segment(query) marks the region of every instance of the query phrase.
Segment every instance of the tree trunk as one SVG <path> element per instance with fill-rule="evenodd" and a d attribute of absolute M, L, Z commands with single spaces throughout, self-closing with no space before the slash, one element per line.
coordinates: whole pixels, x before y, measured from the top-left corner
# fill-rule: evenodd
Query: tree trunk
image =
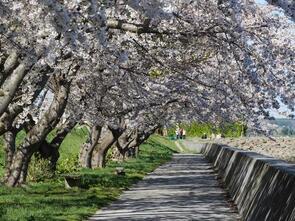
<path fill-rule="evenodd" d="M 6 111 L 8 106 L 14 97 L 15 94 L 24 77 L 25 77 L 31 67 L 31 65 L 29 65 L 24 62 L 24 63 L 19 64 L 12 74 L 9 75 L 1 86 L 0 91 L 1 92 L 0 97 L 0 116 Z"/>
<path fill-rule="evenodd" d="M 91 168 L 91 161 L 93 152 L 96 145 L 101 135 L 102 126 L 94 125 L 91 129 L 90 136 L 87 142 L 83 144 L 83 145 L 80 151 L 79 160 L 81 167 L 87 168 Z"/>
<path fill-rule="evenodd" d="M 125 161 L 128 157 L 128 149 L 129 149 L 128 145 L 123 145 L 125 146 L 120 145 L 117 141 L 116 144 L 114 146 L 115 152 L 116 154 L 115 159 L 121 161 Z"/>
<path fill-rule="evenodd" d="M 55 137 L 54 137 L 50 143 L 49 143 L 45 140 L 44 139 L 43 143 L 39 146 L 38 153 L 42 159 L 49 159 L 50 163 L 50 169 L 53 171 L 57 170 L 56 169 L 56 165 L 60 155 L 59 152 L 59 148 L 65 138 L 71 130 L 75 127 L 77 119 L 74 118 L 70 118 L 59 128 Z"/>
<path fill-rule="evenodd" d="M 128 156 L 133 158 L 137 158 L 139 153 L 139 146 L 136 146 L 129 148 L 128 152 Z"/>
<path fill-rule="evenodd" d="M 11 187 L 18 186 L 23 183 L 20 183 L 20 178 L 22 178 L 22 180 L 23 182 L 24 178 L 23 176 L 21 177 L 21 174 L 25 174 L 27 173 L 22 171 L 27 168 L 24 166 L 25 160 L 26 162 L 30 154 L 28 148 L 21 148 L 17 150 L 13 158 L 9 171 L 7 171 L 7 176 L 4 182 L 5 182 L 6 185 Z"/>
<path fill-rule="evenodd" d="M 108 149 L 112 146 L 107 144 L 102 145 L 102 144 L 98 144 L 97 146 L 99 145 L 99 147 L 98 149 L 94 151 L 92 158 L 91 168 L 101 168 L 105 167 L 106 163 L 106 156 Z"/>
<path fill-rule="evenodd" d="M 142 140 L 139 138 L 141 138 L 140 134 L 136 134 L 134 138 L 133 139 L 133 140 L 128 147 L 128 156 L 131 157 L 137 158 L 139 153 L 139 147 L 142 143 Z"/>
<path fill-rule="evenodd" d="M 20 175 L 18 183 L 21 184 L 25 183 L 26 181 L 27 176 L 28 172 L 28 168 L 29 166 L 30 160 L 33 154 L 32 153 L 28 155 L 24 158 L 23 166 L 22 166 Z"/>
<path fill-rule="evenodd" d="M 56 169 L 57 162 L 58 160 L 60 155 L 59 153 L 59 149 L 62 143 L 65 138 L 71 131 L 75 126 L 77 122 L 77 119 L 71 118 L 66 121 L 66 122 L 58 131 L 55 137 L 50 143 L 50 148 L 52 148 L 53 152 L 50 157 L 51 168 L 54 172 Z"/>
<path fill-rule="evenodd" d="M 114 146 L 112 152 L 112 159 L 117 161 L 121 162 L 125 160 L 126 154 L 125 150 L 123 150 L 120 146 L 120 144 L 119 146 L 117 141 L 113 146 Z"/>
<path fill-rule="evenodd" d="M 39 146 L 46 138 L 48 134 L 57 124 L 65 109 L 69 92 L 70 84 L 64 77 L 60 77 L 58 80 L 59 87 L 49 108 L 42 117 L 37 124 L 33 126 L 31 130 L 28 132 L 24 141 L 14 155 L 10 169 L 7 178 L 5 182 L 7 186 L 16 186 L 22 184 L 26 178 L 28 165 L 30 161 L 32 154 L 38 150 Z"/>
<path fill-rule="evenodd" d="M 3 63 L 3 67 L 1 69 L 0 81 L 0 85 L 1 87 L 5 80 L 17 66 L 19 64 L 18 61 L 19 56 L 17 52 L 16 51 L 12 51 L 6 59 L 4 58 L 2 59 L 6 61 L 4 62 L 0 62 Z"/>
<path fill-rule="evenodd" d="M 128 154 L 130 157 L 134 157 L 137 158 L 139 154 L 140 149 L 140 145 L 146 141 L 158 128 L 158 126 L 154 126 L 154 127 L 140 133 L 136 133 L 133 139 L 133 141 L 129 144 L 128 149 Z"/>
<path fill-rule="evenodd" d="M 133 137 L 125 147 L 124 149 L 125 153 L 125 157 L 129 158 L 131 157 L 135 157 L 134 147 L 138 145 L 138 143 L 137 134 L 133 136 Z"/>
<path fill-rule="evenodd" d="M 127 132 L 129 131 L 125 131 L 118 139 L 114 146 L 118 151 L 118 157 L 117 155 L 118 160 L 123 161 L 128 157 L 127 154 L 129 144 L 133 141 L 131 140 L 130 139 L 131 135 Z"/>
<path fill-rule="evenodd" d="M 15 152 L 15 146 L 16 132 L 14 131 L 9 131 L 4 134 L 4 140 L 5 158 L 5 171 L 4 180 L 8 177 L 9 173 L 9 170 L 12 162 L 13 156 Z"/>
<path fill-rule="evenodd" d="M 1 72 L 0 81 L 0 86 L 1 86 L 6 76 L 5 77 L 4 70 L 4 66 L 7 59 L 7 54 L 1 51 L 0 52 L 0 74 Z"/>
<path fill-rule="evenodd" d="M 0 135 L 2 135 L 8 131 L 12 129 L 12 124 L 14 120 L 19 113 L 21 113 L 22 109 L 19 105 L 19 108 L 13 113 L 8 114 L 7 112 L 3 113 L 3 114 L 0 118 Z"/>
<path fill-rule="evenodd" d="M 119 129 L 113 129 L 109 128 L 107 133 L 102 138 L 95 147 L 95 149 L 92 156 L 91 167 L 94 168 L 100 168 L 105 167 L 106 163 L 106 156 L 108 151 L 112 146 L 118 139 L 119 137 L 123 132 L 123 130 Z"/>

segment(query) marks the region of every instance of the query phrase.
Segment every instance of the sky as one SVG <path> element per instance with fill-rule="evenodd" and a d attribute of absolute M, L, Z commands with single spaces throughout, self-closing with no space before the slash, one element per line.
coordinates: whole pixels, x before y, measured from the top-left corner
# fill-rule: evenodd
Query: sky
<path fill-rule="evenodd" d="M 263 5 L 264 5 L 268 4 L 266 0 L 256 0 L 256 3 Z"/>

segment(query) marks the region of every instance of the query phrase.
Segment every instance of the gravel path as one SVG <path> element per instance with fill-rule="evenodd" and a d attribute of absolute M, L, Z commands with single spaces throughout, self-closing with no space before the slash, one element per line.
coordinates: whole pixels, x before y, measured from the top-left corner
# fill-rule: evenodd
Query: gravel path
<path fill-rule="evenodd" d="M 230 206 L 225 197 L 225 192 L 219 187 L 212 169 L 209 163 L 201 155 L 191 154 L 176 154 L 170 162 L 161 166 L 139 183 L 129 190 L 124 192 L 119 199 L 109 206 L 104 208 L 89 219 L 90 221 L 99 220 L 118 221 L 147 220 L 155 221 L 160 220 L 189 220 L 212 221 L 218 220 L 223 221 L 229 221 L 238 220 L 238 215 Z"/>

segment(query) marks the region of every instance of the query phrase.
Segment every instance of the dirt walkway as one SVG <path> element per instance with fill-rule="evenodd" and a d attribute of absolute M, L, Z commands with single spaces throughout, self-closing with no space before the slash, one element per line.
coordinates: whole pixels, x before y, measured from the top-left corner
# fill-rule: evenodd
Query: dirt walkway
<path fill-rule="evenodd" d="M 162 220 L 190 220 L 211 221 L 218 220 L 223 221 L 238 220 L 238 214 L 231 209 L 229 204 L 225 201 L 225 193 L 218 185 L 213 171 L 208 163 L 201 155 L 185 154 L 178 154 L 174 156 L 172 161 L 160 167 L 128 191 L 124 192 L 118 200 L 109 206 L 104 208 L 88 220 L 128 221 L 137 220 L 149 220 L 153 221 Z"/>

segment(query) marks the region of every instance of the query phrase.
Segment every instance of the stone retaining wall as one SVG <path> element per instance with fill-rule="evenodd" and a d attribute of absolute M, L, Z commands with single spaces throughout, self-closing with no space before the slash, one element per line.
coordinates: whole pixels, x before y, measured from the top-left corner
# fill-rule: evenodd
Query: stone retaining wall
<path fill-rule="evenodd" d="M 295 221 L 295 164 L 289 164 L 283 161 L 252 152 L 244 151 L 222 145 L 214 144 L 207 144 L 202 148 L 202 152 L 207 159 L 213 164 L 215 169 L 218 171 L 218 175 L 224 183 L 228 191 L 238 208 L 240 213 L 245 221 Z"/>

